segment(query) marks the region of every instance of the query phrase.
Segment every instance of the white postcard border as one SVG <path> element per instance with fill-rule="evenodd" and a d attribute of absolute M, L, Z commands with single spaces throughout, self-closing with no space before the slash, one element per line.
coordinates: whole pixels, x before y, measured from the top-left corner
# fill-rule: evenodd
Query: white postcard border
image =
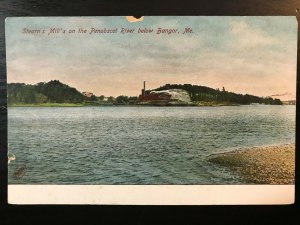
<path fill-rule="evenodd" d="M 106 205 L 255 205 L 294 204 L 295 185 L 8 185 L 8 204 L 73 204 Z"/>

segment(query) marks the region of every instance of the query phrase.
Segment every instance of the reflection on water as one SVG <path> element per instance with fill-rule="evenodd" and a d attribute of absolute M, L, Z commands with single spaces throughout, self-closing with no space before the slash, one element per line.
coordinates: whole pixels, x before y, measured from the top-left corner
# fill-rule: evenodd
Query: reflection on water
<path fill-rule="evenodd" d="M 237 148 L 294 142 L 295 136 L 295 106 L 247 106 L 231 107 L 79 107 L 9 108 L 8 113 L 9 118 L 8 129 L 9 152 L 17 157 L 9 165 L 9 183 L 52 184 L 219 184 L 242 183 L 240 179 L 227 170 L 207 162 L 207 158 L 210 154 Z M 26 165 L 26 174 L 20 179 L 14 179 L 15 170 Z"/>

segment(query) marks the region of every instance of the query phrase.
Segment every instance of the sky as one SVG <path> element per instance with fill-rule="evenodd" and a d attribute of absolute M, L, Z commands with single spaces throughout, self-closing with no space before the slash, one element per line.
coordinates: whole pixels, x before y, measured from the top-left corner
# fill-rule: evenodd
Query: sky
<path fill-rule="evenodd" d="M 263 97 L 270 96 L 284 100 L 294 100 L 296 95 L 297 18 L 291 16 L 235 17 L 226 16 L 210 17 L 205 16 L 191 17 L 150 17 L 145 16 L 143 21 L 134 23 L 128 22 L 125 17 L 44 17 L 8 18 L 5 25 L 6 39 L 7 74 L 8 83 L 17 82 L 31 84 L 53 80 L 58 80 L 81 91 L 93 92 L 95 95 L 116 96 L 122 95 L 135 96 L 139 95 L 144 81 L 146 81 L 146 89 L 153 89 L 165 84 L 193 84 L 217 88 L 244 94 L 248 93 Z M 103 34 L 89 34 L 91 29 L 117 29 L 117 33 Z M 168 34 L 156 34 L 157 28 L 168 29 L 178 29 L 178 33 Z M 33 30 L 45 30 L 45 34 L 23 33 L 24 29 Z M 137 33 L 138 28 L 153 28 L 153 33 Z M 122 28 L 135 29 L 134 33 L 121 33 Z M 53 33 L 48 35 L 50 28 L 58 28 L 61 33 Z M 192 33 L 183 34 L 184 28 L 192 28 Z M 86 29 L 88 33 L 77 33 L 80 28 Z M 75 33 L 68 32 L 75 29 Z"/>

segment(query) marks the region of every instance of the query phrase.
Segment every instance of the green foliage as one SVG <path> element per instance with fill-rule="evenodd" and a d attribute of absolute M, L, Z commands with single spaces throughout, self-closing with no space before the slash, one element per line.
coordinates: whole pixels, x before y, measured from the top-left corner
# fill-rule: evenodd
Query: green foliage
<path fill-rule="evenodd" d="M 274 99 L 269 97 L 265 98 L 260 97 L 252 95 L 245 94 L 245 95 L 226 91 L 224 87 L 223 87 L 221 92 L 219 89 L 208 88 L 210 87 L 208 87 L 188 84 L 181 85 L 183 84 L 167 84 L 165 85 L 160 87 L 156 89 L 154 89 L 158 91 L 172 89 L 182 89 L 186 90 L 189 94 L 191 98 L 192 101 L 197 102 L 224 102 L 244 105 L 254 103 L 265 104 L 280 105 L 283 103 L 278 99 Z"/>
<path fill-rule="evenodd" d="M 42 107 L 40 106 L 45 107 L 77 107 L 84 106 L 84 104 L 80 103 L 28 103 L 30 104 L 24 103 L 13 103 L 15 104 L 10 104 L 10 106 L 17 107 L 25 107 L 23 106 L 30 107 Z"/>
<path fill-rule="evenodd" d="M 8 84 L 8 104 L 10 105 L 19 103 L 32 104 L 37 103 L 35 104 L 48 103 L 82 103 L 85 97 L 78 91 L 74 88 L 68 86 L 56 80 L 47 83 L 43 82 L 39 83 L 35 85 L 27 85 L 23 83 L 14 83 Z"/>
<path fill-rule="evenodd" d="M 115 99 L 115 103 L 118 104 L 126 105 L 129 104 L 135 104 L 137 102 L 138 98 L 135 96 L 129 96 L 131 97 L 122 95 L 120 96 L 119 96 Z"/>
<path fill-rule="evenodd" d="M 128 98 L 129 100 L 128 96 L 122 96 L 124 95 L 120 96 L 119 96 L 115 99 L 116 103 L 120 104 L 124 104 L 128 103 Z"/>
<path fill-rule="evenodd" d="M 90 97 L 84 96 L 84 101 L 87 102 L 97 102 L 99 99 L 97 96 L 93 95 Z"/>
<path fill-rule="evenodd" d="M 116 99 L 112 96 L 108 97 L 107 101 L 110 102 L 114 102 L 115 100 Z"/>
<path fill-rule="evenodd" d="M 67 85 L 62 83 L 57 80 L 54 80 L 47 83 L 39 83 L 35 85 L 35 89 L 37 92 L 47 96 L 49 102 L 54 103 L 79 103 L 83 101 L 84 100 L 84 96 L 78 91 L 74 88 L 70 87 Z"/>
<path fill-rule="evenodd" d="M 101 95 L 100 97 L 93 95 L 90 97 L 85 96 L 74 88 L 67 86 L 69 85 L 64 84 L 57 80 L 53 80 L 49 82 L 41 82 L 35 85 L 29 85 L 22 83 L 14 83 L 8 84 L 8 105 L 36 104 L 42 105 L 49 104 L 90 104 L 99 104 L 104 101 L 105 96 Z M 216 105 L 221 104 L 229 105 L 238 104 L 248 104 L 255 103 L 276 105 L 280 105 L 283 103 L 278 99 L 274 99 L 270 97 L 264 98 L 247 94 L 244 95 L 226 91 L 224 87 L 220 90 L 202 86 L 187 84 L 182 85 L 180 84 L 167 84 L 156 89 L 157 91 L 171 89 L 183 89 L 187 91 L 192 101 L 201 105 L 210 104 Z M 132 97 L 121 95 L 116 98 L 109 96 L 106 103 L 124 105 L 137 103 L 138 99 L 136 96 Z M 149 93 L 150 89 L 146 92 Z"/>
<path fill-rule="evenodd" d="M 27 85 L 23 83 L 11 83 L 13 84 L 8 84 L 8 104 L 20 103 L 24 103 L 28 104 L 33 103 L 44 103 L 48 100 L 46 96 L 41 93 L 36 92 L 35 87 L 34 85 Z"/>

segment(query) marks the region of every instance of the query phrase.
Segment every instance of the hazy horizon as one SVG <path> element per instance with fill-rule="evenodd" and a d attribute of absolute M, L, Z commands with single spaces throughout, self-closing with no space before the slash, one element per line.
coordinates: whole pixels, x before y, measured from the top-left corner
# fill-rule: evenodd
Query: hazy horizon
<path fill-rule="evenodd" d="M 138 97 L 141 93 L 141 91 L 143 87 L 143 81 L 140 88 L 135 95 L 126 95 L 129 97 L 134 97 L 134 96 Z M 74 88 L 78 91 L 82 93 L 85 92 L 91 92 L 88 90 L 80 90 L 76 87 L 68 85 L 70 84 L 64 83 L 58 80 L 60 82 L 69 86 L 72 88 Z M 273 99 L 278 98 L 276 99 L 280 99 L 281 96 L 277 96 L 278 95 L 274 96 L 257 96 L 260 97 L 272 97 Z M 229 92 L 233 92 L 237 94 L 245 94 L 254 95 L 256 94 L 248 93 L 238 93 L 230 90 L 224 89 Z M 166 84 L 163 84 L 151 89 L 149 88 L 147 88 L 147 82 L 146 85 L 146 90 L 151 90 L 159 87 L 164 85 Z M 99 97 L 100 96 L 102 95 L 106 97 L 111 97 L 111 96 L 112 95 L 106 95 L 104 94 L 98 95 L 92 92 L 94 94 Z M 222 90 L 223 87 L 219 88 L 216 88 L 207 86 L 205 86 L 210 88 Z M 57 80 L 58 79 L 52 79 L 54 80 L 44 81 L 40 81 L 47 83 L 51 81 Z M 125 94 L 119 94 L 121 95 L 112 96 L 112 97 L 117 97 L 122 95 L 125 96 Z M 287 100 L 282 100 L 285 101 L 290 100 L 294 101 L 296 99 L 285 99 Z M 197 84 L 190 84 L 193 85 L 203 86 L 205 85 Z M 30 84 L 31 85 L 35 85 L 39 83 L 39 82 L 35 83 L 31 83 Z M 279 94 L 282 95 L 287 96 L 288 93 L 282 93 L 284 94 Z M 7 84 L 10 84 L 15 83 L 13 82 L 9 83 Z M 25 82 L 16 82 L 19 83 L 23 83 Z M 170 84 L 175 84 L 175 83 L 167 83 Z M 179 83 L 176 83 L 177 84 L 181 85 Z M 29 84 L 29 83 L 24 83 L 27 84 Z M 181 84 L 184 85 L 182 82 Z"/>
<path fill-rule="evenodd" d="M 82 92 L 86 91 L 91 92 L 98 96 L 102 95 L 115 97 L 120 95 L 135 96 L 139 95 L 145 79 L 147 89 L 153 89 L 165 84 L 191 84 L 222 89 L 223 86 L 228 91 L 244 94 L 250 94 L 262 97 L 269 96 L 283 100 L 292 100 L 296 99 L 297 22 L 295 17 L 278 16 L 274 17 L 152 17 L 146 16 L 143 22 L 133 23 L 128 23 L 124 17 L 45 17 L 7 18 L 6 23 L 6 31 L 7 77 L 8 83 L 21 83 L 34 84 L 45 81 L 58 80 Z M 186 27 L 193 28 L 193 34 L 162 34 L 158 35 L 152 34 L 71 34 L 67 35 L 59 34 L 44 35 L 32 34 L 22 34 L 22 29 L 47 29 L 54 28 L 73 29 L 86 28 L 88 33 L 92 27 L 99 29 L 127 28 L 131 29 L 146 28 L 177 28 L 182 30 Z"/>

